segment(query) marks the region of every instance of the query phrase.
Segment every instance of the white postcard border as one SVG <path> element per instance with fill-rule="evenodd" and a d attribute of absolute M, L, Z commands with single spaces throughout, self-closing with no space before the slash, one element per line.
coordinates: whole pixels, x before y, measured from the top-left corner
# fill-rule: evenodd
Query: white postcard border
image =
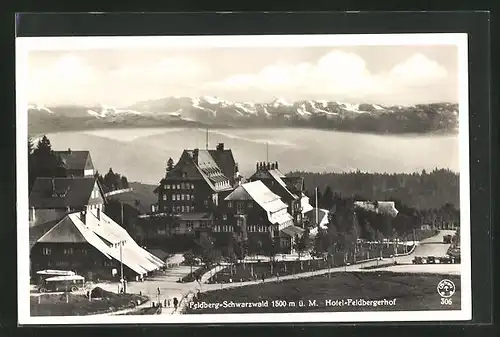
<path fill-rule="evenodd" d="M 18 323 L 24 325 L 99 324 L 143 324 L 174 323 L 180 324 L 263 323 L 349 322 L 378 322 L 463 321 L 472 319 L 470 216 L 469 138 L 468 79 L 468 54 L 467 33 L 419 33 L 413 34 L 278 35 L 256 36 L 129 36 L 107 37 L 24 37 L 16 38 L 16 132 L 17 202 L 18 311 Z M 28 132 L 26 83 L 28 83 L 28 52 L 38 50 L 64 50 L 149 48 L 153 49 L 170 48 L 217 48 L 250 47 L 377 46 L 382 45 L 453 45 L 458 47 L 459 59 L 459 120 L 460 164 L 460 220 L 462 258 L 461 269 L 461 310 L 444 311 L 337 312 L 315 313 L 251 314 L 202 314 L 159 316 L 152 315 L 138 316 L 76 316 L 30 317 L 30 291 L 22 291 L 29 283 L 29 271 L 28 180 L 28 165 L 27 146 Z"/>

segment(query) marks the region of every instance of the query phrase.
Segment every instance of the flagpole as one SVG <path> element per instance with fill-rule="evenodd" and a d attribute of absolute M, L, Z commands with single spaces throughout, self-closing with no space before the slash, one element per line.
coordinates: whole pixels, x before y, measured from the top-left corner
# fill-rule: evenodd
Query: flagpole
<path fill-rule="evenodd" d="M 315 197 L 316 213 L 316 225 L 319 229 L 319 213 L 318 196 L 318 187 L 316 187 L 315 190 Z"/>

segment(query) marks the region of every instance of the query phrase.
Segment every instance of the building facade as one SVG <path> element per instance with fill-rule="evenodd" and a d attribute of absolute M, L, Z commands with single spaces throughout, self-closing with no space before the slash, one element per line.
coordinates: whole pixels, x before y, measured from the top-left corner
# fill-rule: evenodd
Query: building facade
<path fill-rule="evenodd" d="M 238 180 L 238 168 L 231 150 L 224 148 L 224 144 L 220 142 L 215 149 L 205 150 L 198 149 L 184 150 L 178 161 L 166 174 L 155 191 L 158 197 L 158 203 L 152 206 L 152 213 L 142 217 L 142 226 L 144 231 L 149 232 L 148 223 L 152 225 L 156 233 L 165 237 L 174 236 L 198 237 L 200 232 L 210 231 L 218 216 L 218 208 L 221 202 L 233 189 Z"/>
<path fill-rule="evenodd" d="M 35 182 L 29 196 L 29 222 L 30 228 L 44 223 L 61 219 L 68 213 L 90 209 L 94 209 L 98 212 L 104 212 L 105 200 L 104 194 L 98 181 L 94 176 L 88 177 L 72 177 L 52 178 L 38 177 Z"/>
<path fill-rule="evenodd" d="M 38 270 L 55 269 L 71 270 L 89 279 L 119 279 L 121 275 L 121 269 L 122 263 L 124 274 L 129 280 L 139 276 L 146 276 L 152 272 L 164 266 L 163 261 L 141 248 L 123 228 L 103 213 L 94 208 L 85 211 L 68 214 L 38 240 L 31 249 L 30 257 L 33 276 Z"/>
<path fill-rule="evenodd" d="M 221 221 L 218 221 L 214 226 L 212 232 L 214 237 L 220 237 L 218 241 L 229 240 L 235 233 L 239 235 L 248 242 L 249 250 L 254 253 L 261 251 L 271 251 L 287 253 L 291 251 L 293 247 L 293 243 L 296 235 L 302 235 L 304 230 L 294 225 L 293 217 L 289 213 L 287 209 L 288 205 L 284 203 L 278 195 L 273 193 L 261 180 L 240 184 L 234 191 L 225 198 L 220 208 L 222 215 Z"/>
<path fill-rule="evenodd" d="M 95 169 L 92 161 L 91 156 L 89 151 L 74 151 L 69 149 L 66 151 L 54 151 L 54 154 L 60 157 L 62 161 L 68 177 L 92 177 L 95 173 Z"/>
<path fill-rule="evenodd" d="M 303 177 L 286 177 L 279 169 L 278 162 L 266 162 L 268 163 L 260 162 L 256 164 L 256 172 L 247 180 L 252 181 L 262 181 L 267 188 L 280 197 L 283 202 L 287 204 L 287 210 L 292 216 L 296 225 L 303 228 L 303 208 L 304 188 Z"/>

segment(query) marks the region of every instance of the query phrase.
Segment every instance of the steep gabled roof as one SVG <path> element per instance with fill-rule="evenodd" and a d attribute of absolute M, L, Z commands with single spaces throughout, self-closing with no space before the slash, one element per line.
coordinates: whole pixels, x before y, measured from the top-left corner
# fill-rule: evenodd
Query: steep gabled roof
<path fill-rule="evenodd" d="M 66 169 L 71 170 L 77 170 L 94 169 L 91 157 L 89 151 L 77 151 L 70 150 L 66 151 L 54 151 L 55 154 L 59 156 L 63 162 Z"/>
<path fill-rule="evenodd" d="M 157 257 L 148 252 L 137 244 L 124 229 L 102 212 L 101 211 L 99 220 L 92 211 L 88 211 L 84 223 L 79 212 L 69 214 L 36 242 L 42 243 L 69 243 L 86 242 L 94 247 L 109 259 L 123 260 L 123 264 L 138 273 L 142 274 L 160 268 L 165 264 Z M 122 246 L 115 244 L 118 242 L 126 242 Z"/>
<path fill-rule="evenodd" d="M 220 149 L 218 150 L 209 150 L 210 155 L 212 156 L 217 165 L 221 170 L 226 177 L 231 178 L 234 176 L 236 168 L 236 163 L 231 149 Z"/>
<path fill-rule="evenodd" d="M 45 209 L 78 208 L 87 205 L 91 197 L 92 191 L 96 182 L 96 177 L 74 177 L 52 178 L 46 178 L 40 177 L 36 179 L 29 196 L 29 203 L 30 207 Z"/>
<path fill-rule="evenodd" d="M 293 176 L 289 176 L 287 177 L 283 177 L 282 179 L 285 183 L 288 186 L 289 190 L 295 194 L 300 195 L 304 188 L 304 181 L 303 177 Z"/>
<path fill-rule="evenodd" d="M 208 150 L 199 150 L 197 151 L 187 151 L 191 157 L 196 167 L 203 178 L 209 185 L 214 191 L 225 191 L 233 189 L 230 183 L 230 179 L 226 177 Z"/>
<path fill-rule="evenodd" d="M 236 187 L 236 189 L 231 192 L 224 200 L 228 201 L 245 200 L 245 201 L 249 200 L 253 200 L 252 196 L 247 192 L 243 186 L 244 185 L 239 185 L 241 186 Z"/>
<path fill-rule="evenodd" d="M 296 200 L 298 197 L 296 194 L 291 191 L 283 179 L 286 177 L 278 170 L 276 169 L 272 169 L 267 171 L 269 172 L 269 173 L 272 177 L 286 193 L 287 195 Z"/>
<path fill-rule="evenodd" d="M 88 241 L 75 225 L 69 217 L 65 217 L 56 224 L 56 225 L 38 240 L 38 242 L 49 243 L 84 243 Z"/>
<path fill-rule="evenodd" d="M 287 209 L 287 205 L 281 201 L 280 197 L 272 192 L 271 190 L 260 181 L 255 181 L 253 182 L 245 183 L 239 186 L 244 188 L 247 193 L 251 196 L 253 200 L 257 202 L 262 208 L 268 212 L 276 212 L 283 209 Z"/>

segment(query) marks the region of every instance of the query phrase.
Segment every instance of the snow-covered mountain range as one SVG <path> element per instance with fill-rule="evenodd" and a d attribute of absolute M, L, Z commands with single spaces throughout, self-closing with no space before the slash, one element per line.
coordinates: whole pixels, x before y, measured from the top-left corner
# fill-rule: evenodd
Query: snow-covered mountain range
<path fill-rule="evenodd" d="M 458 105 L 453 103 L 422 104 L 411 106 L 389 106 L 361 103 L 357 104 L 334 101 L 318 100 L 305 100 L 288 102 L 280 97 L 266 103 L 250 102 L 233 102 L 210 96 L 194 97 L 169 97 L 139 102 L 128 107 L 116 108 L 104 105 L 96 106 L 54 106 L 28 105 L 30 128 L 35 128 L 39 132 L 43 132 L 93 128 L 118 127 L 206 126 L 217 127 L 304 127 L 363 132 L 378 132 L 395 133 L 445 131 L 455 131 L 458 125 Z"/>

